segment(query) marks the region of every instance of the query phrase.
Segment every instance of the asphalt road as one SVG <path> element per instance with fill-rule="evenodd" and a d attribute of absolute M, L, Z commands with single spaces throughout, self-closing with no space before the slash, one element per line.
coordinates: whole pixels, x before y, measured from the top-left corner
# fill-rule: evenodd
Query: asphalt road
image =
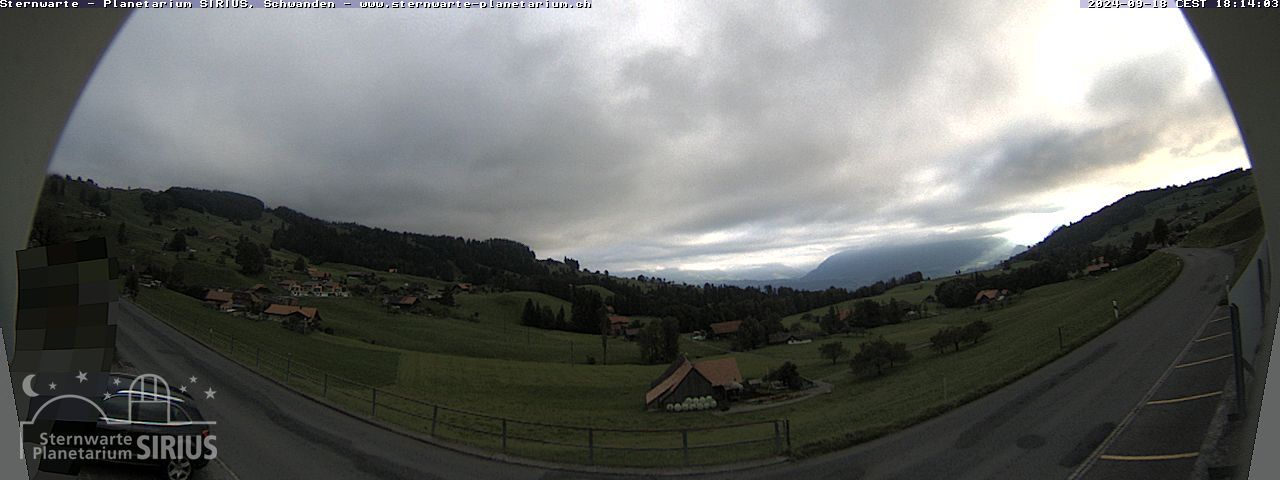
<path fill-rule="evenodd" d="M 215 398 L 207 400 L 203 393 L 196 393 L 196 402 L 206 418 L 217 421 L 211 432 L 217 436 L 218 457 L 235 479 L 340 479 L 363 478 L 398 479 L 530 479 L 542 477 L 544 472 L 531 468 L 492 461 L 434 446 L 374 426 L 307 399 L 257 375 L 215 353 L 131 305 L 121 301 L 117 346 L 123 356 L 142 373 L 154 373 L 166 378 L 174 389 L 184 384 L 198 392 L 213 389 Z M 222 472 L 212 466 L 213 470 L 197 472 L 196 479 L 221 478 Z M 187 381 L 193 376 L 198 379 L 194 383 Z"/>
<path fill-rule="evenodd" d="M 894 478 L 909 479 L 1066 478 L 1088 460 L 1093 452 L 1136 408 L 1212 317 L 1232 262 L 1228 255 L 1212 250 L 1171 249 L 1186 262 L 1181 276 L 1163 293 L 1129 318 L 1075 351 L 1007 387 L 949 413 L 903 431 L 857 447 L 803 461 L 706 478 Z M 128 304 L 122 303 L 118 348 L 139 370 L 173 379 L 198 378 L 197 387 L 217 390 L 216 397 L 198 403 L 207 416 L 216 420 L 220 459 L 236 478 L 485 478 L 596 478 L 604 476 L 545 470 L 496 462 L 432 446 L 371 425 L 305 399 L 225 359 Z M 1139 470 L 1127 471 L 1125 478 L 1164 478 L 1157 473 Z M 1204 431 L 1172 432 L 1198 439 Z M 1148 431 L 1168 435 L 1157 426 L 1154 430 L 1135 428 L 1124 433 Z"/>

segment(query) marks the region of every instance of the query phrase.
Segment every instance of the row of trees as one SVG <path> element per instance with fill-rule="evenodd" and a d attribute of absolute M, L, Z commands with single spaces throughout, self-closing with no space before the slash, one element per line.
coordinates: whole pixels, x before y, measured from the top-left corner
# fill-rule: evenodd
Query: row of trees
<path fill-rule="evenodd" d="M 558 312 L 554 312 L 550 306 L 542 305 L 530 299 L 525 302 L 521 316 L 520 321 L 522 325 L 539 328 L 559 330 L 570 330 L 570 326 L 566 318 L 564 307 L 561 307 Z"/>
<path fill-rule="evenodd" d="M 642 326 L 635 340 L 640 351 L 641 362 L 650 364 L 671 362 L 675 360 L 679 354 L 679 323 L 675 318 L 667 317 L 657 321 L 651 321 Z"/>
<path fill-rule="evenodd" d="M 986 333 L 990 332 L 992 328 L 990 324 L 982 320 L 976 320 L 962 327 L 952 326 L 942 328 L 930 337 L 930 347 L 939 353 L 944 353 L 948 347 L 953 347 L 956 352 L 960 350 L 962 343 L 976 344 Z"/>

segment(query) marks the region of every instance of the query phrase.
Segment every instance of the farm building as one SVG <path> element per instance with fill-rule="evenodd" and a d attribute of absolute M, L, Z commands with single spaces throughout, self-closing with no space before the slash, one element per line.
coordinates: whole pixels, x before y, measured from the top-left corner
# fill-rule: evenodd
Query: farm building
<path fill-rule="evenodd" d="M 1009 294 L 1009 290 L 991 289 L 979 291 L 975 297 L 974 304 L 977 305 L 982 305 L 997 301 L 1002 299 Z"/>
<path fill-rule="evenodd" d="M 417 296 L 403 296 L 388 303 L 392 306 L 404 310 L 409 310 L 418 305 L 421 302 Z"/>
<path fill-rule="evenodd" d="M 630 317 L 619 315 L 608 315 L 610 334 L 616 336 L 624 334 L 631 322 Z"/>
<path fill-rule="evenodd" d="M 645 409 L 665 409 L 667 405 L 679 404 L 693 398 L 711 397 L 721 404 L 725 404 L 743 388 L 743 378 L 735 359 L 731 357 L 713 360 L 706 360 L 695 363 L 689 361 L 687 357 L 681 356 L 656 380 L 651 384 L 651 388 L 645 395 Z"/>
<path fill-rule="evenodd" d="M 1110 270 L 1112 266 L 1111 263 L 1105 261 L 1104 257 L 1098 257 L 1091 262 L 1090 265 L 1086 266 L 1083 272 L 1085 275 L 1094 276 L 1100 275 Z"/>
<path fill-rule="evenodd" d="M 234 296 L 232 292 L 217 290 L 209 290 L 205 295 L 203 300 L 205 305 L 220 311 L 226 312 L 232 310 L 234 306 Z"/>
<path fill-rule="evenodd" d="M 268 318 L 279 322 L 288 328 L 302 333 L 306 333 L 319 328 L 321 321 L 321 317 L 317 309 L 313 307 L 301 307 L 288 305 L 272 304 L 263 312 Z"/>
<path fill-rule="evenodd" d="M 713 337 L 729 335 L 736 333 L 740 328 L 742 321 L 739 320 L 735 321 L 729 321 L 710 324 L 711 333 Z"/>
<path fill-rule="evenodd" d="M 304 290 L 302 285 L 296 281 L 291 279 L 289 280 L 284 280 L 279 282 L 278 285 L 288 291 L 291 296 L 300 296 L 304 295 Z"/>

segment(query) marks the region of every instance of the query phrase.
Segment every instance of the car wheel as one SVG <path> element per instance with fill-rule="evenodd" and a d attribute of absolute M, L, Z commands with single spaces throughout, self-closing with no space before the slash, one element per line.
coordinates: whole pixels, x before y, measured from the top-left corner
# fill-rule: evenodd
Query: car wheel
<path fill-rule="evenodd" d="M 165 478 L 169 480 L 188 480 L 192 475 L 194 469 L 190 460 L 184 459 L 175 459 L 167 461 L 164 466 L 165 470 Z"/>

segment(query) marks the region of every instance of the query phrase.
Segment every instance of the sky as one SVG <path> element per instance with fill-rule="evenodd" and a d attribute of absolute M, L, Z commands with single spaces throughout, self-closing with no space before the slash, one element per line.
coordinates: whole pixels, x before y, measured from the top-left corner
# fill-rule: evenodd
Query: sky
<path fill-rule="evenodd" d="M 429 234 L 508 238 L 526 243 L 542 258 L 573 257 L 594 270 L 764 278 L 802 274 L 836 252 L 929 241 L 980 240 L 1027 245 L 1133 191 L 1189 182 L 1248 165 L 1233 118 L 1208 63 L 1178 10 L 1087 10 L 1072 2 L 968 2 L 598 2 L 582 10 L 214 11 L 136 10 L 104 57 L 74 111 L 49 168 L 110 186 L 161 189 L 176 185 L 241 192 L 321 218 Z"/>

